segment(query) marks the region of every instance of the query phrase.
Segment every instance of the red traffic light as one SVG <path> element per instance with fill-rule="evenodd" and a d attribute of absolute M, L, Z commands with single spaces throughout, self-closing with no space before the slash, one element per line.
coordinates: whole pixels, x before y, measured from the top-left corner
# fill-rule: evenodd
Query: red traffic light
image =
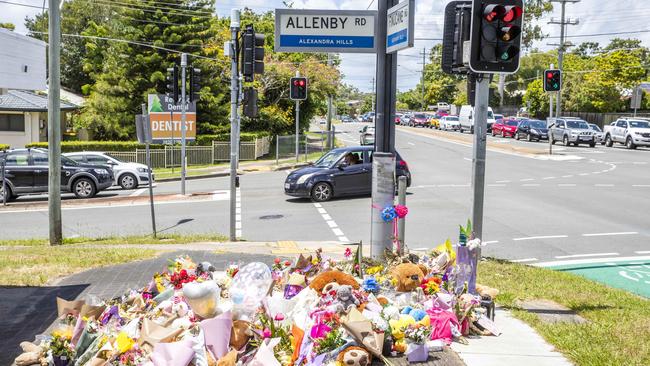
<path fill-rule="evenodd" d="M 300 81 L 299 79 L 299 86 L 304 86 L 305 85 L 305 81 L 301 79 Z"/>
<path fill-rule="evenodd" d="M 523 13 L 523 11 L 521 7 L 517 6 L 507 6 L 503 9 L 505 10 L 503 14 L 502 19 L 504 22 L 511 22 L 519 18 Z"/>
<path fill-rule="evenodd" d="M 547 74 L 547 78 L 553 78 L 554 75 L 553 72 L 548 72 Z"/>
<path fill-rule="evenodd" d="M 491 22 L 492 22 L 499 19 L 504 15 L 506 10 L 505 9 L 502 5 L 498 5 L 492 4 L 487 6 L 486 6 L 483 12 L 484 17 L 486 21 Z"/>

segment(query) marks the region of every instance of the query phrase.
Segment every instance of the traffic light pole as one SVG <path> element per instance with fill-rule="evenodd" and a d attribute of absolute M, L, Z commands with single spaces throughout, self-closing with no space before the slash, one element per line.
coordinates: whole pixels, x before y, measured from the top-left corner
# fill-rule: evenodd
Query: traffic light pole
<path fill-rule="evenodd" d="M 331 132 L 332 130 L 332 95 L 330 94 L 328 95 L 327 114 L 327 122 L 326 126 L 327 132 L 327 144 L 329 150 L 333 149 L 334 143 L 334 138 Z M 328 66 L 332 67 L 332 54 L 328 52 Z"/>
<path fill-rule="evenodd" d="M 296 134 L 295 143 L 295 154 L 296 162 L 300 161 L 299 160 L 299 135 L 300 131 L 299 126 L 300 102 L 300 100 L 296 100 L 295 103 L 295 136 Z M 300 77 L 300 72 L 296 70 L 296 77 Z"/>
<path fill-rule="evenodd" d="M 392 250 L 392 224 L 381 220 L 381 209 L 393 205 L 395 190 L 395 157 L 394 153 L 395 137 L 394 117 L 395 113 L 396 85 L 397 53 L 387 54 L 386 49 L 387 17 L 388 9 L 397 4 L 398 0 L 378 0 L 377 35 L 376 34 L 377 50 L 376 62 L 377 68 L 375 127 L 376 135 L 372 166 L 371 232 L 371 257 L 376 258 L 383 257 L 385 250 Z"/>
<path fill-rule="evenodd" d="M 49 0 L 49 10 L 48 25 L 49 29 L 48 56 L 49 64 L 48 73 L 49 77 L 48 104 L 48 159 L 49 163 L 48 186 L 48 203 L 49 235 L 50 245 L 61 245 L 63 240 L 62 231 L 61 196 L 60 186 L 61 182 L 61 143 L 60 78 L 61 21 L 59 0 Z"/>
<path fill-rule="evenodd" d="M 230 25 L 231 35 L 230 53 L 231 57 L 231 108 L 230 155 L 230 222 L 230 241 L 236 241 L 236 191 L 237 169 L 237 148 L 238 142 L 237 138 L 238 124 L 238 114 L 239 84 L 237 51 L 238 35 L 240 28 L 240 11 L 234 8 L 231 13 L 231 21 Z"/>
<path fill-rule="evenodd" d="M 487 123 L 489 90 L 489 74 L 478 74 L 476 81 L 476 89 L 474 119 L 474 137 L 472 167 L 472 224 L 474 237 L 483 239 L 483 219 L 485 188 L 486 150 Z M 480 247 L 478 254 L 474 256 L 473 260 L 480 258 Z M 474 293 L 476 289 L 469 289 L 470 292 Z"/>
<path fill-rule="evenodd" d="M 186 194 L 186 186 L 185 182 L 186 174 L 186 111 L 187 107 L 186 90 L 186 80 L 187 58 L 187 54 L 182 52 L 181 57 L 181 194 L 184 195 Z"/>

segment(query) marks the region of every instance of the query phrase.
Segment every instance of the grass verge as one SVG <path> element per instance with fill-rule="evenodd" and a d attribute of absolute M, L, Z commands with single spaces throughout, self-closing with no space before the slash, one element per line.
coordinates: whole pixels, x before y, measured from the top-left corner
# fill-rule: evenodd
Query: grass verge
<path fill-rule="evenodd" d="M 502 261 L 488 260 L 479 265 L 479 283 L 498 288 L 501 292 L 497 298 L 498 303 L 512 310 L 514 315 L 532 326 L 550 343 L 577 365 L 650 365 L 650 305 L 650 300 L 646 299 L 625 291 L 612 288 L 577 275 Z M 517 308 L 515 302 L 526 299 L 548 299 L 568 307 L 590 322 L 586 324 L 571 324 L 567 323 L 549 324 L 541 322 L 537 316 Z"/>
<path fill-rule="evenodd" d="M 158 251 L 136 248 L 132 249 L 116 248 L 95 248 L 91 249 L 66 246 L 58 247 L 33 247 L 11 248 L 0 250 L 0 285 L 25 286 L 41 286 L 52 280 L 60 277 L 92 268 L 123 263 L 151 258 L 157 255 Z"/>
<path fill-rule="evenodd" d="M 155 238 L 149 235 L 131 236 L 120 237 L 118 236 L 94 238 L 86 238 L 82 237 L 76 238 L 64 238 L 64 245 L 85 244 L 101 244 L 105 245 L 126 244 L 183 244 L 201 242 L 221 242 L 229 240 L 226 236 L 219 234 L 191 234 L 187 235 L 173 234 L 159 235 Z M 37 239 L 11 240 L 0 240 L 0 246 L 48 246 L 49 242 L 48 239 L 39 238 Z"/>

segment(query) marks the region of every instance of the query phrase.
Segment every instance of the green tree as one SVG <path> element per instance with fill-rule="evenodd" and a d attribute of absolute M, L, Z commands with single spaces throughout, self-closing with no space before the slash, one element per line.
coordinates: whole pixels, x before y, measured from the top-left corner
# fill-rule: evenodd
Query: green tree
<path fill-rule="evenodd" d="M 541 79 L 538 79 L 533 81 L 528 84 L 527 88 L 522 100 L 525 105 L 529 106 L 529 111 L 530 115 L 539 118 L 541 118 L 548 113 L 549 109 L 549 96 L 543 89 L 543 83 Z"/>
<path fill-rule="evenodd" d="M 13 31 L 15 30 L 15 26 L 14 24 L 9 22 L 4 22 L 6 23 L 0 23 L 0 28 L 8 29 L 9 30 Z"/>
<path fill-rule="evenodd" d="M 553 10 L 553 6 L 549 0 L 525 0 L 524 27 L 522 37 L 522 46 L 525 48 L 531 48 L 534 41 L 543 39 L 545 36 L 540 20 L 544 15 L 549 13 Z"/>

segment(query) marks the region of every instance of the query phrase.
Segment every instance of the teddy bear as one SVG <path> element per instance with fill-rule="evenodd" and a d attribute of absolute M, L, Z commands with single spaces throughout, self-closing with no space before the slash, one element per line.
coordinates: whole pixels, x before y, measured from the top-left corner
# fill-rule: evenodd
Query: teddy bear
<path fill-rule="evenodd" d="M 370 353 L 365 349 L 361 347 L 353 346 L 349 346 L 339 353 L 337 358 L 337 362 L 345 366 L 369 366 L 372 361 L 372 357 Z"/>
<path fill-rule="evenodd" d="M 396 291 L 401 292 L 408 292 L 412 291 L 418 287 L 426 274 L 421 267 L 415 264 L 411 263 L 401 263 L 394 268 L 392 273 L 397 283 L 396 287 Z"/>
<path fill-rule="evenodd" d="M 359 289 L 360 286 L 356 280 L 350 275 L 340 271 L 332 270 L 321 273 L 312 279 L 309 287 L 313 289 L 318 293 L 322 293 L 323 288 L 330 283 L 334 282 L 340 285 L 350 285 L 354 289 Z"/>
<path fill-rule="evenodd" d="M 250 323 L 246 321 L 242 320 L 234 320 L 232 326 L 230 337 L 230 346 L 234 349 L 238 351 L 242 349 L 246 345 L 253 334 L 250 328 Z"/>
<path fill-rule="evenodd" d="M 337 288 L 336 293 L 336 301 L 335 299 L 337 313 L 347 313 L 353 308 L 360 305 L 359 300 L 353 295 L 352 290 L 352 286 L 348 285 L 342 285 Z"/>

